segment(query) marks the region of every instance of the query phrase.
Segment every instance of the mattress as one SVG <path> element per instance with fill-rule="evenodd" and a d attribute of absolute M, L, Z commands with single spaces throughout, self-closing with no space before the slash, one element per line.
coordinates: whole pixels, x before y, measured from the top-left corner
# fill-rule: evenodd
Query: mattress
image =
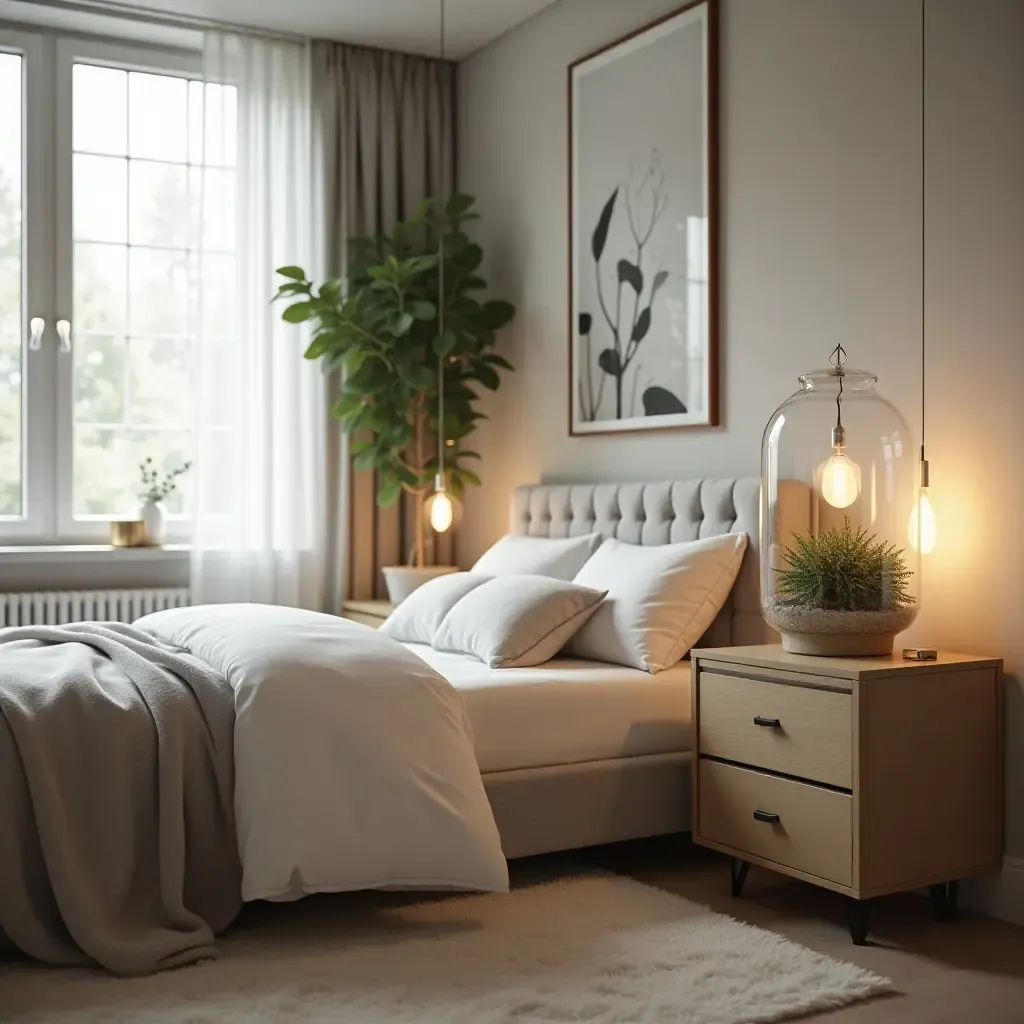
<path fill-rule="evenodd" d="M 462 693 L 472 727 L 476 758 L 482 774 L 616 758 L 690 751 L 692 747 L 690 691 L 690 664 L 687 660 L 666 671 L 652 675 L 639 670 L 569 658 L 555 659 L 534 668 L 491 669 L 473 657 L 438 652 L 426 645 L 408 644 L 409 648 L 449 680 Z"/>

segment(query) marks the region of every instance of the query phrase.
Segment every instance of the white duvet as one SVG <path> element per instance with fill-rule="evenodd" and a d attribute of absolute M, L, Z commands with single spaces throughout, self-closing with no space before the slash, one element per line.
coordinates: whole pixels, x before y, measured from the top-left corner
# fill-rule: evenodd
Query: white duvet
<path fill-rule="evenodd" d="M 313 892 L 384 888 L 452 888 L 491 891 L 507 891 L 508 875 L 496 827 L 474 757 L 470 727 L 459 692 L 413 653 L 369 627 L 330 616 L 294 609 L 257 605 L 215 605 L 169 610 L 144 617 L 135 624 L 163 640 L 184 647 L 225 675 L 235 695 L 235 803 L 244 899 L 288 900 Z"/>

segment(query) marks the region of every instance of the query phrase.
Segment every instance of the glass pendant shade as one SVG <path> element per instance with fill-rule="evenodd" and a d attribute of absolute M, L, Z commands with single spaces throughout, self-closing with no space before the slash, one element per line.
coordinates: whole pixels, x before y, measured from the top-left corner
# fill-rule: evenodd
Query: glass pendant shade
<path fill-rule="evenodd" d="M 891 653 L 894 636 L 909 627 L 919 610 L 922 545 L 909 543 L 908 526 L 915 539 L 934 541 L 934 521 L 929 505 L 921 505 L 917 452 L 907 424 L 897 409 L 877 392 L 874 373 L 845 369 L 841 365 L 801 375 L 799 389 L 774 412 L 765 429 L 762 445 L 760 552 L 762 613 L 767 622 L 782 634 L 785 649 L 799 653 L 830 655 L 879 655 Z"/>

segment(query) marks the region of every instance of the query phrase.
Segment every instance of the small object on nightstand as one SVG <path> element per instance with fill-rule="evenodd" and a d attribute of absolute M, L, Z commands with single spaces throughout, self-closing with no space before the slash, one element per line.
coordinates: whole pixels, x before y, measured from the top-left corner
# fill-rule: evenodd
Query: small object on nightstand
<path fill-rule="evenodd" d="M 357 622 L 377 628 L 387 619 L 393 609 L 393 605 L 389 601 L 379 600 L 348 600 L 343 603 L 342 618 Z"/>
<path fill-rule="evenodd" d="M 146 523 L 142 520 L 126 520 L 122 521 L 111 521 L 109 525 L 109 534 L 111 546 L 120 548 L 152 546 L 148 534 Z"/>
<path fill-rule="evenodd" d="M 923 660 L 898 657 L 833 658 L 788 654 L 779 645 L 694 650 L 692 695 L 695 742 L 693 766 L 693 841 L 730 855 L 732 895 L 741 895 L 750 862 L 850 896 L 849 927 L 854 944 L 866 942 L 872 897 L 928 887 L 938 921 L 956 918 L 959 879 L 998 869 L 1002 854 L 1002 661 L 941 652 Z"/>
<path fill-rule="evenodd" d="M 933 661 L 937 660 L 938 651 L 934 649 L 918 648 L 902 648 L 902 659 L 908 661 Z"/>

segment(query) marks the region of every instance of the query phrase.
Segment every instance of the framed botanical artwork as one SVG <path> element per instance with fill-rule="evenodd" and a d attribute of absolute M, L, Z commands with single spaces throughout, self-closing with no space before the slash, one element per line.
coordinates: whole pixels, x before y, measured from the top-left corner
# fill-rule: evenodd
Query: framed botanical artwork
<path fill-rule="evenodd" d="M 570 177 L 570 432 L 575 435 L 718 424 L 717 251 L 717 0 L 700 0 L 577 61 L 569 69 Z"/>

